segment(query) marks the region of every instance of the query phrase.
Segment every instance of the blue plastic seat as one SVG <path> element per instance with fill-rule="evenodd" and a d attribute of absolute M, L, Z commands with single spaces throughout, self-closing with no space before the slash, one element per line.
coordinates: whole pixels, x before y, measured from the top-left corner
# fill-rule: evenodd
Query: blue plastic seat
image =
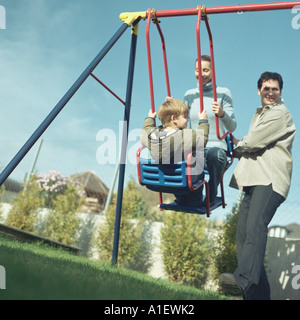
<path fill-rule="evenodd" d="M 161 164 L 156 162 L 152 159 L 148 149 L 142 146 L 137 150 L 137 167 L 139 184 L 147 186 L 146 187 L 151 190 L 160 193 L 160 209 L 177 211 L 200 214 L 206 214 L 208 218 L 211 211 L 220 206 L 226 207 L 223 183 L 223 176 L 225 172 L 231 165 L 233 161 L 233 150 L 232 135 L 228 134 L 225 139 L 228 147 L 227 153 L 228 159 L 220 184 L 221 188 L 221 197 L 217 197 L 215 202 L 210 208 L 209 199 L 209 190 L 207 181 L 203 179 L 197 178 L 193 174 L 193 168 L 191 164 L 192 153 L 188 155 L 187 159 L 188 160 L 170 164 Z M 198 189 L 201 185 L 205 185 L 205 195 L 203 199 L 205 206 L 199 208 L 179 205 L 175 202 L 167 204 L 162 202 L 162 193 L 186 193 L 187 190 L 193 191 Z M 205 169 L 204 174 L 209 174 Z"/>
<path fill-rule="evenodd" d="M 161 193 L 172 193 L 176 192 L 178 194 L 196 190 L 203 185 L 205 185 L 206 192 L 206 196 L 208 196 L 208 185 L 206 180 L 200 178 L 199 176 L 193 175 L 193 169 L 191 162 L 192 154 L 189 154 L 186 161 L 169 164 L 161 164 L 154 161 L 151 157 L 147 148 L 141 147 L 137 153 L 137 160 L 138 176 L 140 184 L 145 186 L 150 190 Z M 209 201 L 205 200 L 206 206 L 199 208 L 183 206 L 179 206 L 175 201 L 169 204 L 160 203 L 160 209 L 179 211 L 202 214 L 209 216 Z M 146 154 L 142 158 L 141 155 L 143 149 Z"/>

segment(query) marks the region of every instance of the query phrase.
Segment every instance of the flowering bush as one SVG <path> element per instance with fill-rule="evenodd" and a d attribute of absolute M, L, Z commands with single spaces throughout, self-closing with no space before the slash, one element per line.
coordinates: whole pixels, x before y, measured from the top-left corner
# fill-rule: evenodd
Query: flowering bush
<path fill-rule="evenodd" d="M 72 245 L 77 241 L 78 231 L 80 227 L 80 220 L 77 211 L 80 206 L 84 201 L 84 197 L 85 193 L 78 181 L 75 181 L 70 178 L 63 177 L 61 173 L 52 169 L 48 174 L 43 173 L 37 176 L 36 183 L 42 189 L 40 196 L 45 199 L 45 206 L 51 209 L 45 220 L 43 235 L 53 240 Z"/>
<path fill-rule="evenodd" d="M 40 222 L 38 218 L 39 209 L 45 206 L 50 209 L 43 223 L 42 235 L 46 236 L 55 241 L 62 242 L 69 245 L 74 244 L 77 240 L 78 231 L 80 227 L 80 219 L 76 211 L 84 201 L 84 192 L 79 183 L 69 178 L 62 177 L 61 173 L 53 170 L 46 174 L 42 174 L 38 176 L 32 175 L 26 186 L 14 200 L 12 208 L 6 220 L 6 224 L 21 230 L 40 233 Z"/>
<path fill-rule="evenodd" d="M 78 182 L 73 180 L 70 178 L 63 177 L 61 173 L 55 170 L 50 170 L 48 174 L 43 173 L 37 176 L 36 184 L 43 190 L 41 195 L 45 200 L 45 206 L 50 208 L 53 206 L 53 202 L 59 194 L 63 194 L 65 190 L 67 190 L 68 184 L 74 187 L 76 195 L 80 198 L 84 196 L 84 191 Z"/>

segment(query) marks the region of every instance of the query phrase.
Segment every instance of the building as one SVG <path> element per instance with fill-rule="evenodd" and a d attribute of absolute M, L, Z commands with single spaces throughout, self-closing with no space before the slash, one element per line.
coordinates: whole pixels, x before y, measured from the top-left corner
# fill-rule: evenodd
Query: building
<path fill-rule="evenodd" d="M 19 182 L 9 178 L 4 182 L 4 190 L 3 194 L 0 194 L 0 201 L 4 203 L 10 203 L 18 194 L 23 188 L 22 183 Z"/>
<path fill-rule="evenodd" d="M 271 290 L 271 300 L 300 300 L 300 289 L 298 288 L 300 285 L 299 274 L 297 275 L 294 271 L 300 269 L 300 225 L 294 223 L 286 226 L 273 226 L 269 229 L 265 263 Z"/>
<path fill-rule="evenodd" d="M 86 195 L 86 200 L 84 204 L 81 209 L 87 212 L 99 212 L 104 209 L 109 189 L 98 176 L 95 172 L 91 171 L 87 171 L 70 176 L 73 180 L 77 180 L 83 187 Z"/>

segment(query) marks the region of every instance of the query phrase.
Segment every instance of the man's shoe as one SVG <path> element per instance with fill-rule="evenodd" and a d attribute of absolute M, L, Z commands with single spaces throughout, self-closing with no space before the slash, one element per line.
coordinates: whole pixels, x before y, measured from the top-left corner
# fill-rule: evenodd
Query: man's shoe
<path fill-rule="evenodd" d="M 230 273 L 224 273 L 220 275 L 219 278 L 220 285 L 224 293 L 226 293 L 232 296 L 243 296 L 243 292 L 241 288 L 238 284 L 234 277 L 234 275 Z"/>

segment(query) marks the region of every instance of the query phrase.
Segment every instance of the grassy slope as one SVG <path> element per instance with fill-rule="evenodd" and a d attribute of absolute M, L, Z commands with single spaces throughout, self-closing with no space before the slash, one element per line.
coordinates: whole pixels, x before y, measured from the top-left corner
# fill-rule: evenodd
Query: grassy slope
<path fill-rule="evenodd" d="M 75 256 L 65 251 L 49 248 L 42 245 L 37 245 L 13 241 L 0 237 L 0 265 L 4 266 L 6 271 L 6 290 L 0 290 L 0 300 L 9 299 L 24 299 L 28 300 L 33 299 L 69 299 L 128 300 L 217 300 L 226 298 L 217 294 L 152 278 L 144 274 L 117 267 L 113 267 L 110 263 L 96 262 L 83 257 Z"/>

